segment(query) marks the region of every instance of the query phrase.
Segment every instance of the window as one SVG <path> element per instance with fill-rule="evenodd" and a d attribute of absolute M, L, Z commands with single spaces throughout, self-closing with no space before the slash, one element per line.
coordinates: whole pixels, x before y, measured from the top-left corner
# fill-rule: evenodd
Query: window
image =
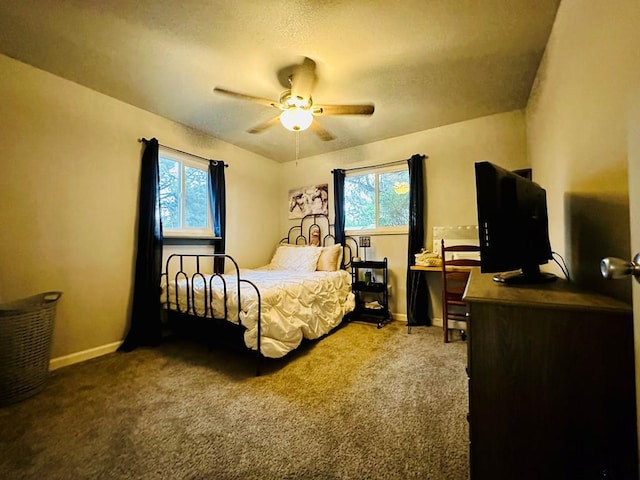
<path fill-rule="evenodd" d="M 356 173 L 346 176 L 344 193 L 345 197 L 345 230 L 360 233 L 370 232 L 375 233 L 406 233 L 408 228 L 409 208 L 409 173 L 406 165 L 368 171 L 364 173 Z"/>
<path fill-rule="evenodd" d="M 164 236 L 173 237 L 214 237 L 213 232 L 209 193 L 209 179 L 208 166 L 206 162 L 193 159 L 186 155 L 160 148 L 159 157 L 160 197 L 160 211 Z"/>

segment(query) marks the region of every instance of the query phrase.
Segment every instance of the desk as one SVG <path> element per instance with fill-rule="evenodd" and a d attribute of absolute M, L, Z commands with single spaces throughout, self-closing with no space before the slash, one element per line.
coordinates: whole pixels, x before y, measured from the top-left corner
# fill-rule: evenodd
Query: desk
<path fill-rule="evenodd" d="M 433 272 L 441 274 L 442 270 L 442 266 L 432 266 L 412 265 L 410 267 L 411 295 L 409 299 L 409 303 L 407 306 L 407 313 L 411 315 L 408 319 L 407 326 L 409 334 L 411 331 L 411 326 L 420 325 L 415 320 L 416 312 L 418 311 L 417 302 L 417 297 L 420 290 L 426 290 L 422 293 L 429 295 L 428 288 L 422 289 L 420 285 L 421 272 Z M 410 318 L 415 319 L 411 322 Z"/>
<path fill-rule="evenodd" d="M 435 272 L 442 272 L 442 266 L 432 266 L 412 265 L 414 266 L 410 266 L 410 270 L 418 271 Z"/>
<path fill-rule="evenodd" d="M 440 319 L 436 316 L 441 314 L 440 306 L 442 301 L 441 294 L 442 286 L 440 281 L 442 272 L 442 265 L 438 266 L 432 266 L 412 265 L 410 268 L 410 277 L 412 293 L 407 306 L 408 320 L 409 318 L 409 312 L 413 312 L 411 317 L 415 317 L 415 313 L 419 310 L 417 304 L 419 292 L 430 296 L 430 303 L 432 311 L 431 320 L 434 325 L 433 318 Z M 436 281 L 433 275 L 425 275 L 425 283 L 424 287 L 420 287 L 420 280 L 422 276 L 422 272 L 431 272 L 439 274 Z M 471 270 L 475 267 L 464 267 L 448 266 L 447 270 Z M 411 326 L 418 325 L 418 323 L 412 323 L 408 322 L 408 333 L 410 333 Z M 429 289 L 428 284 L 436 282 L 432 289 Z M 431 278 L 431 282 L 426 279 Z M 435 325 L 440 324 L 436 322 Z"/>

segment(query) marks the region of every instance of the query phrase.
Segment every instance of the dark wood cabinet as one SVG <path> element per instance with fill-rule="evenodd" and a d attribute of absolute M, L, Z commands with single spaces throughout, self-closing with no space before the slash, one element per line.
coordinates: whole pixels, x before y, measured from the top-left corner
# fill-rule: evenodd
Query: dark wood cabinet
<path fill-rule="evenodd" d="M 495 283 L 490 275 L 473 272 L 466 290 L 465 299 L 470 305 L 470 319 L 468 327 L 469 417 L 471 479 L 638 479 L 638 469 L 633 326 L 631 307 L 610 298 L 582 291 L 564 280 L 542 285 L 514 286 Z"/>
<path fill-rule="evenodd" d="M 390 315 L 388 301 L 388 273 L 387 258 L 381 261 L 356 261 L 352 262 L 352 290 L 355 295 L 356 307 L 351 318 L 354 319 L 376 322 L 379 329 L 386 321 L 390 320 Z"/>

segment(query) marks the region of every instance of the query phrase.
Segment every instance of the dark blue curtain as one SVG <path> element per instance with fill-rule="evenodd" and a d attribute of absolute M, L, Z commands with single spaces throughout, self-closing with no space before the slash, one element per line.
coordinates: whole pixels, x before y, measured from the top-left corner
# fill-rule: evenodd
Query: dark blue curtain
<path fill-rule="evenodd" d="M 408 161 L 408 167 L 410 183 L 409 219 L 408 240 L 408 258 L 406 280 L 407 304 L 407 313 L 408 325 L 431 325 L 431 320 L 428 314 L 429 298 L 425 276 L 423 272 L 410 270 L 410 266 L 415 264 L 415 254 L 419 253 L 425 242 L 424 227 L 424 214 L 425 210 L 424 201 L 425 194 L 424 177 L 424 161 L 426 157 L 420 154 L 415 154 Z"/>
<path fill-rule="evenodd" d="M 339 169 L 334 169 L 332 172 L 333 176 L 334 192 L 334 229 L 335 243 L 345 245 L 345 227 L 344 204 L 344 192 L 345 170 Z"/>
<path fill-rule="evenodd" d="M 225 165 L 223 161 L 215 161 L 213 160 L 209 162 L 210 190 L 210 197 L 213 219 L 214 235 L 220 239 L 216 241 L 216 253 L 226 253 L 226 248 L 225 234 L 226 232 L 226 198 L 225 175 Z M 224 273 L 224 257 L 219 257 L 214 260 L 214 271 L 217 273 Z"/>
<path fill-rule="evenodd" d="M 159 176 L 159 145 L 157 139 L 144 140 L 145 146 L 142 159 L 140 182 L 136 261 L 132 310 L 129 331 L 120 349 L 128 352 L 141 345 L 155 345 L 160 342 L 162 334 L 160 285 L 162 268 L 162 227 L 160 219 Z"/>

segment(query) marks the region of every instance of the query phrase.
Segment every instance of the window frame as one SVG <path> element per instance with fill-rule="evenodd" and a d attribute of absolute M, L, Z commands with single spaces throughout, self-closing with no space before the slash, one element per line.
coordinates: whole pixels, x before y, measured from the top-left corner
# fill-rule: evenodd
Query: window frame
<path fill-rule="evenodd" d="M 376 227 L 372 229 L 350 229 L 345 226 L 345 234 L 350 236 L 369 235 L 385 235 L 408 234 L 409 227 L 408 220 L 406 225 L 390 227 L 383 227 L 379 226 L 379 194 L 380 174 L 393 173 L 404 171 L 408 173 L 409 169 L 407 164 L 398 164 L 396 165 L 375 167 L 358 169 L 357 171 L 350 172 L 346 172 L 345 178 L 359 176 L 371 174 L 375 174 L 375 200 L 374 211 Z M 346 202 L 346 193 L 345 191 L 345 204 Z M 346 211 L 345 218 L 346 220 Z"/>
<path fill-rule="evenodd" d="M 164 159 L 177 162 L 181 165 L 180 188 L 180 221 L 184 225 L 185 200 L 186 201 L 184 190 L 185 184 L 185 166 L 204 171 L 207 179 L 207 216 L 208 228 L 191 228 L 169 229 L 163 224 L 163 239 L 164 243 L 178 245 L 207 244 L 213 244 L 215 240 L 220 238 L 215 235 L 214 230 L 210 193 L 210 183 L 209 166 L 208 161 L 180 152 L 159 146 L 159 164 Z"/>

